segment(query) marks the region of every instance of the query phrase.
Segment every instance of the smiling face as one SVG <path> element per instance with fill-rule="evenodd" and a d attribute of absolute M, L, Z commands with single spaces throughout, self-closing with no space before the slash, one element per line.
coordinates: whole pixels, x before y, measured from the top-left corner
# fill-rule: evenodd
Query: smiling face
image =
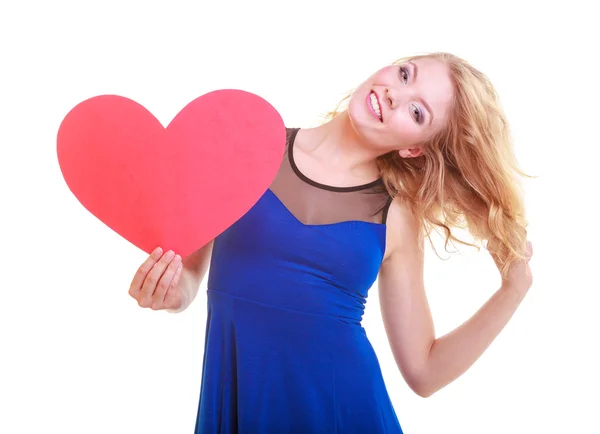
<path fill-rule="evenodd" d="M 416 60 L 383 68 L 370 77 L 358 87 L 351 97 L 348 108 L 348 115 L 355 131 L 370 147 L 384 153 L 397 150 L 402 158 L 414 157 L 422 154 L 420 144 L 428 140 L 445 125 L 454 92 L 448 68 L 443 62 L 432 58 L 421 58 Z"/>

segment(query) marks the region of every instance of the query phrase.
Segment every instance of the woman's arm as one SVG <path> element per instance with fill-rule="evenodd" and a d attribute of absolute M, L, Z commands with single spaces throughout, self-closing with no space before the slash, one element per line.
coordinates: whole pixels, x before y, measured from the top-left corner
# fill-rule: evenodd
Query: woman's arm
<path fill-rule="evenodd" d="M 508 279 L 504 280 L 501 288 L 470 318 L 450 333 L 436 339 L 433 322 L 424 288 L 423 277 L 423 255 L 420 247 L 423 241 L 418 239 L 416 223 L 407 209 L 395 201 L 390 208 L 388 219 L 388 251 L 381 269 L 379 280 L 380 301 L 383 320 L 393 354 L 401 372 L 410 387 L 420 396 L 427 398 L 462 375 L 485 351 L 509 321 L 522 300 L 531 282 L 529 268 L 526 261 L 513 266 Z"/>
<path fill-rule="evenodd" d="M 166 311 L 170 313 L 180 313 L 189 307 L 197 295 L 201 283 L 209 267 L 212 252 L 213 242 L 212 241 L 183 259 L 182 262 L 183 266 L 179 283 L 179 288 L 181 292 L 182 304 L 178 309 L 167 309 Z"/>

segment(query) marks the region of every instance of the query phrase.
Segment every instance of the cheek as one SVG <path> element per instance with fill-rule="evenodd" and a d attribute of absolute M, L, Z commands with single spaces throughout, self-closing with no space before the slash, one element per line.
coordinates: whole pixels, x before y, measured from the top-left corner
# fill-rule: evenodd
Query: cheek
<path fill-rule="evenodd" d="M 404 114 L 398 113 L 392 121 L 391 125 L 395 140 L 405 146 L 410 146 L 420 141 L 421 139 L 421 129 L 408 114 Z"/>

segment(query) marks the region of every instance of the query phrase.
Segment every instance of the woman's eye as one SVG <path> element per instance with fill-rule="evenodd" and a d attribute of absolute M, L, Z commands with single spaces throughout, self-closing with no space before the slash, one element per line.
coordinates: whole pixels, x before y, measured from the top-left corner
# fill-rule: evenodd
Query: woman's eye
<path fill-rule="evenodd" d="M 407 69 L 403 67 L 400 67 L 400 76 L 405 83 L 406 84 L 408 80 L 409 76 L 409 73 Z"/>
<path fill-rule="evenodd" d="M 415 121 L 420 124 L 422 121 L 422 115 L 420 110 L 416 105 L 412 105 L 412 109 Z"/>
<path fill-rule="evenodd" d="M 417 105 L 411 104 L 411 109 L 413 116 L 415 120 L 418 124 L 421 124 L 423 120 L 423 115 L 421 110 Z M 404 67 L 400 67 L 399 70 L 399 74 L 404 83 L 407 84 L 409 77 L 409 71 L 408 69 Z"/>

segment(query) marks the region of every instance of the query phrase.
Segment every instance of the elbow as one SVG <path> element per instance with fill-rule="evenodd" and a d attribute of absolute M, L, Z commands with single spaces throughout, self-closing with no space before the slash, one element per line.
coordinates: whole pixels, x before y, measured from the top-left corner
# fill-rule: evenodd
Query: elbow
<path fill-rule="evenodd" d="M 411 386 L 411 388 L 415 394 L 422 398 L 428 398 L 435 394 L 436 390 L 435 389 L 423 386 Z"/>
<path fill-rule="evenodd" d="M 422 398 L 428 398 L 435 394 L 436 391 L 438 390 L 425 388 L 421 388 L 419 389 L 413 389 L 413 390 L 416 394 Z"/>
<path fill-rule="evenodd" d="M 412 391 L 417 395 L 422 398 L 428 398 L 435 394 L 439 390 L 430 383 L 426 379 L 420 378 L 414 378 L 407 381 L 407 382 Z"/>

